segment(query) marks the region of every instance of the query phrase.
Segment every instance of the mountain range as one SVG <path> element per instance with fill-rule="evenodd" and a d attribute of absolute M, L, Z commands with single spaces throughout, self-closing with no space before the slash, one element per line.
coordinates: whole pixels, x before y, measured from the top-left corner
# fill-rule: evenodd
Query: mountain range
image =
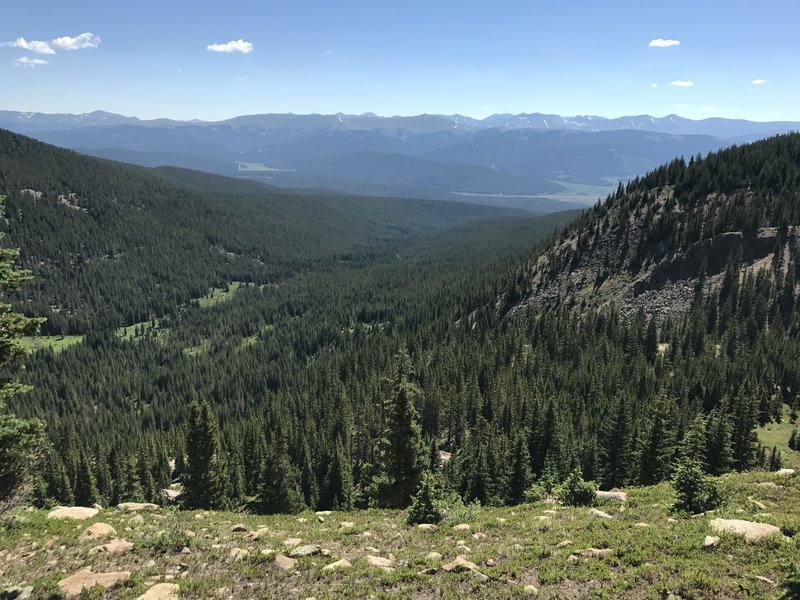
<path fill-rule="evenodd" d="M 678 156 L 692 156 L 800 128 L 800 123 L 710 119 L 695 121 L 673 115 L 657 118 L 646 115 L 609 119 L 595 116 L 565 117 L 545 114 L 493 115 L 480 120 L 458 115 L 423 115 L 413 116 L 268 114 L 241 116 L 221 121 L 144 120 L 101 111 L 78 115 L 0 111 L 0 127 L 85 153 L 146 166 L 169 165 L 255 179 L 282 187 L 327 191 L 337 190 L 355 194 L 465 201 L 522 208 L 539 213 L 587 206 L 614 188 L 618 181 L 632 178 Z"/>

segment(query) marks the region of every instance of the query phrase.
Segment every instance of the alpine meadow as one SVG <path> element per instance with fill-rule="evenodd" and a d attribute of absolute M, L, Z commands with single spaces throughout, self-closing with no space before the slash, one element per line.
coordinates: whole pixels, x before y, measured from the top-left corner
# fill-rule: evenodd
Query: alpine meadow
<path fill-rule="evenodd" d="M 242 0 L 243 17 L 180 2 L 185 16 L 143 0 L 149 19 L 117 6 L 100 15 L 79 6 L 73 16 L 107 32 L 63 36 L 55 2 L 36 0 L 41 24 L 14 7 L 0 33 L 0 54 L 10 85 L 0 115 L 0 599 L 395 599 L 800 599 L 800 114 L 796 113 L 790 23 L 795 14 L 758 14 L 737 0 L 731 10 L 752 12 L 752 54 L 711 46 L 689 11 L 744 36 L 744 16 L 704 6 L 658 20 L 682 39 L 655 37 L 652 8 L 544 8 L 537 15 L 518 2 L 476 21 L 414 1 L 408 16 L 353 2 L 309 16 L 287 5 L 268 17 L 264 6 Z M 623 117 L 561 116 L 544 110 L 581 111 L 582 76 L 595 87 L 597 110 Z M 535 47 L 536 84 L 507 77 L 528 67 L 526 52 Z M 421 47 L 395 47 L 403 28 L 420 36 Z M 285 66 L 266 58 L 268 45 L 283 43 Z M 221 29 L 246 32 L 227 41 L 202 41 Z M 621 38 L 599 42 L 598 27 L 616 27 Z M 68 112 L 99 101 L 115 111 Z M 570 23 L 573 47 L 553 26 Z M 756 69 L 743 84 L 734 63 Z M 533 40 L 522 16 L 540 23 Z M 368 99 L 380 115 L 360 109 Z M 386 23 L 380 37 L 371 18 Z"/>

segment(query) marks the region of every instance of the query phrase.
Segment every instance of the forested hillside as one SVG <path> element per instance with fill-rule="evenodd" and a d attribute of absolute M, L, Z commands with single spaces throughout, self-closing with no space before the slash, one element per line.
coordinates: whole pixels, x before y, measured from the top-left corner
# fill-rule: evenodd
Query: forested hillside
<path fill-rule="evenodd" d="M 276 283 L 304 271 L 326 269 L 342 261 L 357 266 L 376 258 L 394 255 L 403 244 L 450 225 L 503 212 L 473 205 L 454 205 L 414 200 L 367 199 L 348 196 L 304 196 L 286 193 L 257 183 L 170 168 L 151 170 L 87 157 L 0 130 L 0 195 L 5 195 L 8 238 L 20 249 L 22 266 L 33 271 L 34 279 L 19 307 L 27 314 L 48 317 L 42 331 L 51 334 L 84 334 L 90 331 L 106 331 L 148 320 L 153 316 L 173 315 L 180 305 L 234 281 L 258 284 Z"/>
<path fill-rule="evenodd" d="M 790 316 L 792 291 L 800 274 L 800 244 L 797 239 L 800 220 L 800 135 L 782 136 L 708 155 L 704 158 L 677 159 L 645 176 L 633 180 L 573 222 L 545 252 L 519 267 L 511 294 L 512 303 L 523 295 L 525 304 L 540 306 L 568 304 L 583 307 L 616 303 L 628 316 L 639 309 L 663 317 L 676 310 L 687 311 L 697 284 L 705 296 L 724 285 L 721 293 L 728 294 L 734 274 L 747 275 L 743 282 L 746 286 L 770 281 L 775 295 L 786 294 L 780 309 L 787 321 Z"/>
<path fill-rule="evenodd" d="M 759 443 L 755 427 L 781 417 L 785 404 L 797 408 L 800 320 L 796 309 L 797 239 L 793 233 L 800 209 L 800 136 L 785 136 L 686 162 L 678 160 L 634 182 L 565 227 L 567 217 L 477 221 L 433 234 L 433 226 L 452 217 L 434 204 L 388 205 L 347 198 L 311 206 L 293 197 L 279 204 L 287 228 L 321 213 L 343 228 L 320 230 L 325 254 L 278 230 L 259 238 L 264 219 L 279 219 L 250 194 L 229 196 L 183 191 L 188 209 L 176 216 L 172 182 L 145 180 L 164 196 L 141 190 L 131 212 L 155 222 L 166 239 L 133 239 L 127 252 L 182 240 L 183 218 L 191 219 L 186 236 L 208 255 L 224 250 L 217 262 L 169 259 L 173 280 L 186 282 L 184 295 L 153 305 L 147 293 L 128 321 L 88 315 L 85 341 L 60 351 L 44 350 L 33 355 L 24 378 L 34 389 L 11 404 L 16 414 L 46 416 L 54 449 L 40 481 L 39 499 L 83 503 L 158 499 L 171 478 L 182 478 L 187 507 L 243 507 L 268 512 L 407 504 L 426 470 L 465 500 L 489 504 L 518 504 L 534 483 L 548 491 L 576 468 L 605 487 L 655 483 L 671 476 L 678 461 L 692 457 L 710 474 L 780 465 L 781 453 Z M 77 177 L 62 185 L 58 172 L 40 176 L 38 190 L 48 194 L 75 192 L 77 210 L 51 199 L 52 221 L 9 218 L 10 241 L 19 245 L 41 281 L 28 291 L 35 307 L 44 290 L 74 287 L 75 274 L 61 280 L 44 258 L 101 238 L 110 247 L 123 231 L 107 237 L 97 229 L 59 228 L 57 251 L 35 240 L 61 220 L 103 215 Z M 654 317 L 642 310 L 619 311 L 603 286 L 622 276 L 638 282 L 666 261 L 690 255 L 696 243 L 735 232 L 742 241 L 679 280 L 692 291 L 686 301 Z M 87 289 L 121 298 L 150 277 L 110 270 Z M 749 261 L 749 238 L 774 226 L 774 252 Z M 561 283 L 602 255 L 588 290 Z M 68 155 L 78 169 L 111 164 Z M 11 191 L 36 184 L 4 175 Z M 186 302 L 225 285 L 229 294 Z M 123 190 L 110 182 L 103 198 L 121 198 Z M 10 210 L 35 201 L 16 192 Z M 121 181 L 132 186 L 143 171 L 133 169 Z M 431 235 L 410 244 L 415 233 L 427 227 Z M 233 220 L 247 206 L 247 223 Z M 720 285 L 711 281 L 722 263 Z M 120 333 L 117 324 L 136 325 Z"/>

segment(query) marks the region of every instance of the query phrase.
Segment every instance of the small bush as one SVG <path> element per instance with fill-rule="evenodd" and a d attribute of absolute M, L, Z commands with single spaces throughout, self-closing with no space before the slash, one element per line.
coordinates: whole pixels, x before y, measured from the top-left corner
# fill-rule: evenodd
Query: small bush
<path fill-rule="evenodd" d="M 180 526 L 176 517 L 172 515 L 165 528 L 154 537 L 146 541 L 144 545 L 159 553 L 176 553 L 181 551 L 183 547 L 188 547 L 191 543 L 191 539 Z"/>
<path fill-rule="evenodd" d="M 594 500 L 597 488 L 596 483 L 591 481 L 584 481 L 579 470 L 575 469 L 555 491 L 555 494 L 559 501 L 568 506 L 586 506 L 591 504 Z"/>
<path fill-rule="evenodd" d="M 693 514 L 702 513 L 719 507 L 723 501 L 722 493 L 715 480 L 705 475 L 697 462 L 691 459 L 687 459 L 680 464 L 676 471 L 674 482 L 677 500 L 675 508 L 680 511 L 685 511 Z"/>
<path fill-rule="evenodd" d="M 548 497 L 548 493 L 546 489 L 542 485 L 538 484 L 533 484 L 528 488 L 526 489 L 523 495 L 524 502 L 529 503 L 535 503 L 544 501 Z"/>
<path fill-rule="evenodd" d="M 408 511 L 407 521 L 410 525 L 423 523 L 432 524 L 436 524 L 444 519 L 446 511 L 445 503 L 446 499 L 441 485 L 436 476 L 429 472 L 423 473 L 420 486 L 416 494 L 413 498 Z"/>

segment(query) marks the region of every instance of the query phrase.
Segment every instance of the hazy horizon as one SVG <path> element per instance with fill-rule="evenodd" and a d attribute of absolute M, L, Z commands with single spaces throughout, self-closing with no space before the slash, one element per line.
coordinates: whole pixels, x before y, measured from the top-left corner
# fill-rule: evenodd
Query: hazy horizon
<path fill-rule="evenodd" d="M 322 114 L 373 112 L 380 115 L 458 114 L 478 119 L 492 114 L 531 112 L 567 115 L 682 115 L 692 119 L 716 117 L 766 121 L 800 121 L 800 64 L 796 59 L 794 23 L 800 20 L 800 5 L 784 3 L 779 11 L 762 10 L 743 0 L 696 2 L 677 0 L 668 7 L 618 0 L 608 3 L 581 2 L 565 7 L 511 1 L 489 11 L 476 4 L 444 5 L 411 0 L 401 6 L 347 1 L 333 5 L 319 1 L 271 6 L 252 0 L 241 0 L 231 6 L 202 6 L 183 0 L 167 3 L 143 0 L 134 7 L 91 0 L 70 6 L 52 0 L 9 5 L 0 24 L 0 74 L 5 84 L 0 108 L 49 113 L 86 113 L 99 106 L 110 112 L 154 118 L 222 120 L 233 115 L 273 113 Z"/>

